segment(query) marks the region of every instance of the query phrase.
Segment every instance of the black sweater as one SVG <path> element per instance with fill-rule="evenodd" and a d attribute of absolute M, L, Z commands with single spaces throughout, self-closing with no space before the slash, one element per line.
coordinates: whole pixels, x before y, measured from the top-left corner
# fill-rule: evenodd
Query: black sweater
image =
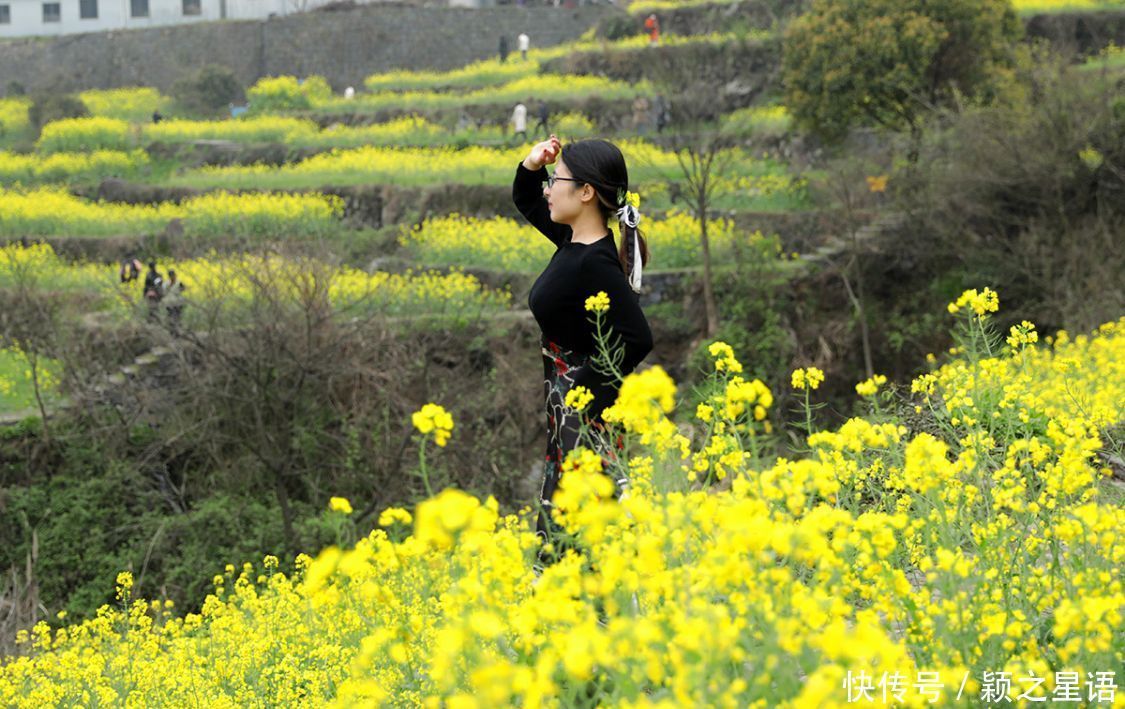
<path fill-rule="evenodd" d="M 619 261 L 612 231 L 599 240 L 589 244 L 571 242 L 571 226 L 552 222 L 542 187 L 548 176 L 545 168 L 534 172 L 526 169 L 521 162 L 517 168 L 513 186 L 513 199 L 520 212 L 557 247 L 548 265 L 531 287 L 528 304 L 544 336 L 561 347 L 581 355 L 589 355 L 595 352 L 593 313 L 585 310 L 585 300 L 600 291 L 606 292 L 610 300 L 610 307 L 603 317 L 603 328 L 608 329 L 611 345 L 618 336 L 625 352 L 621 368 L 623 376 L 631 373 L 654 347 L 649 325 Z M 586 386 L 595 396 L 587 412 L 591 418 L 599 418 L 603 410 L 614 402 L 620 383 L 595 370 L 591 364 L 570 371 L 576 385 Z"/>

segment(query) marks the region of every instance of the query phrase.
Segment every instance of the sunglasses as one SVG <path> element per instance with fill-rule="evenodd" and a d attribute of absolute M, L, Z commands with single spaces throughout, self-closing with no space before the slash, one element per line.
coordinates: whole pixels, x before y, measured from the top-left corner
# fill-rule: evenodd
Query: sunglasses
<path fill-rule="evenodd" d="M 548 187 L 553 187 L 557 181 L 568 181 L 580 183 L 583 181 L 572 178 L 563 177 L 550 174 L 545 182 Z"/>

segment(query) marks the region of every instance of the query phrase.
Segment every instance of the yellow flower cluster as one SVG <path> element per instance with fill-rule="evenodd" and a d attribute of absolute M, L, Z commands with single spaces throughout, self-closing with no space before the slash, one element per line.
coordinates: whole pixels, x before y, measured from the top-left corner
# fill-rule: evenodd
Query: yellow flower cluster
<path fill-rule="evenodd" d="M 480 88 L 471 88 L 462 92 L 451 92 L 436 90 L 381 91 L 359 95 L 351 100 L 337 98 L 313 102 L 315 106 L 327 111 L 361 107 L 369 111 L 401 109 L 422 111 L 476 105 L 501 104 L 513 105 L 519 101 L 525 101 L 528 96 L 551 96 L 554 101 L 569 101 L 594 96 L 607 100 L 632 98 L 638 95 L 651 95 L 653 90 L 648 81 L 626 82 L 603 77 L 571 74 L 532 74 L 518 77 L 504 83 Z"/>
<path fill-rule="evenodd" d="M 337 149 L 278 167 L 260 164 L 252 165 L 202 168 L 169 178 L 168 184 L 198 187 L 240 187 L 257 189 L 311 187 L 379 182 L 401 185 L 429 185 L 438 183 L 510 185 L 514 167 L 527 153 L 527 145 L 497 148 L 479 146 L 455 147 L 383 147 L 369 146 L 352 149 Z M 650 181 L 663 181 L 680 169 L 675 153 L 650 143 L 638 140 L 622 140 L 618 144 L 632 168 L 630 177 L 640 185 Z M 764 169 L 777 169 L 754 159 L 742 149 L 733 148 L 723 154 L 733 166 L 731 180 L 740 180 L 739 173 L 753 174 Z M 791 180 L 788 175 L 746 177 L 752 180 Z M 739 198 L 762 196 L 755 189 L 742 191 Z"/>
<path fill-rule="evenodd" d="M 986 287 L 978 293 L 976 289 L 970 289 L 963 292 L 956 301 L 947 305 L 948 313 L 955 314 L 964 308 L 970 308 L 979 317 L 998 310 L 999 304 L 997 293 Z"/>
<path fill-rule="evenodd" d="M 605 313 L 610 307 L 610 299 L 605 291 L 600 291 L 594 295 L 587 298 L 584 306 L 586 311 L 596 313 Z"/>
<path fill-rule="evenodd" d="M 581 447 L 569 452 L 563 463 L 558 491 L 553 499 L 556 506 L 552 513 L 553 517 L 566 528 L 583 530 L 583 541 L 596 544 L 601 541 L 608 525 L 621 514 L 621 508 L 611 498 L 615 489 L 614 482 L 604 473 L 602 458 L 596 453 L 586 448 Z"/>
<path fill-rule="evenodd" d="M 730 195 L 744 203 L 748 202 L 758 209 L 767 210 L 803 203 L 807 198 L 808 183 L 806 178 L 791 175 L 779 167 L 773 167 L 772 171 L 760 174 L 724 176 L 715 180 L 716 190 L 721 194 Z"/>
<path fill-rule="evenodd" d="M 476 543 L 487 544 L 489 534 L 494 530 L 497 518 L 498 504 L 492 496 L 482 505 L 478 499 L 462 491 L 452 488 L 447 488 L 433 498 L 418 504 L 415 516 L 415 537 L 420 544 L 441 550 L 449 550 L 462 534 L 475 539 Z M 471 544 L 471 540 L 464 540 L 467 546 Z"/>
<path fill-rule="evenodd" d="M 413 520 L 412 515 L 406 509 L 392 507 L 384 510 L 380 513 L 378 520 L 379 526 L 388 527 L 397 524 L 410 525 Z"/>
<path fill-rule="evenodd" d="M 452 417 L 442 406 L 432 403 L 428 403 L 412 414 L 412 423 L 419 432 L 425 435 L 432 433 L 436 444 L 444 447 L 451 435 L 454 424 Z"/>
<path fill-rule="evenodd" d="M 822 370 L 813 367 L 795 369 L 791 376 L 791 384 L 793 388 L 800 390 L 806 389 L 811 390 L 816 390 L 824 380 L 824 374 Z"/>
<path fill-rule="evenodd" d="M 873 193 L 883 193 L 886 189 L 888 181 L 888 175 L 880 175 L 878 176 L 867 176 L 866 179 L 869 191 Z"/>
<path fill-rule="evenodd" d="M 708 349 L 709 353 L 714 359 L 714 364 L 716 371 L 723 372 L 738 373 L 742 371 L 742 364 L 735 358 L 732 347 L 725 342 L 717 341 L 710 345 Z"/>
<path fill-rule="evenodd" d="M 186 235 L 205 237 L 281 237 L 326 235 L 342 229 L 343 201 L 337 196 L 312 193 L 243 193 L 212 192 L 185 200 L 179 204 L 164 202 L 154 205 L 134 205 L 106 202 L 93 202 L 79 198 L 59 188 L 46 187 L 27 191 L 0 190 L 0 234 L 15 236 L 113 236 L 147 234 L 163 230 L 172 218 L 181 220 Z"/>
<path fill-rule="evenodd" d="M 877 374 L 855 385 L 856 393 L 862 396 L 869 397 L 874 396 L 882 385 L 887 382 L 886 376 Z"/>
<path fill-rule="evenodd" d="M 1038 334 L 1035 330 L 1034 324 L 1025 320 L 1018 325 L 1013 325 L 1010 329 L 1009 336 L 1005 339 L 1013 352 L 1017 352 L 1026 346 L 1032 345 L 1038 341 Z"/>
<path fill-rule="evenodd" d="M 1125 421 L 1125 323 L 1125 317 L 1086 336 L 1055 335 L 1050 349 L 1027 348 L 1017 357 L 951 362 L 934 372 L 934 399 L 975 409 L 979 423 L 946 439 L 860 418 L 809 437 L 813 455 L 795 460 L 780 458 L 752 470 L 743 437 L 711 427 L 698 454 L 725 471 L 724 484 L 705 490 L 670 476 L 658 441 L 628 433 L 629 460 L 608 464 L 591 450 L 571 451 L 556 497 L 557 517 L 583 544 L 537 576 L 531 567 L 538 543 L 525 518 L 499 514 L 496 502 L 449 489 L 417 506 L 411 534 L 397 541 L 378 528 L 349 549 L 327 548 L 314 558 L 299 556 L 296 574 L 229 568 L 198 612 L 176 617 L 141 600 L 101 609 L 96 618 L 53 631 L 45 621 L 20 637 L 31 646 L 0 666 L 0 704 L 21 707 L 67 704 L 244 705 L 576 706 L 845 706 L 848 676 L 928 678 L 941 706 L 981 703 L 985 672 L 1010 672 L 1013 689 L 1049 701 L 1058 686 L 1018 678 L 1049 678 L 1061 670 L 1081 678 L 1118 669 L 1125 654 L 1125 509 L 1098 491 L 1100 433 Z M 675 383 L 656 367 L 628 376 L 615 406 L 651 430 L 674 408 Z M 1035 423 L 1016 429 L 986 423 L 1005 400 Z M 629 494 L 613 499 L 612 477 L 628 470 Z M 678 469 L 693 451 L 674 450 L 671 466 Z M 405 511 L 385 511 L 387 522 L 403 522 Z M 931 429 L 941 430 L 943 409 L 935 409 Z M 929 703 L 915 691 L 909 703 Z"/>
<path fill-rule="evenodd" d="M 70 152 L 85 152 L 99 150 L 127 151 L 136 144 L 140 131 L 133 131 L 126 121 L 114 118 L 94 116 L 92 117 L 72 118 L 53 121 L 43 126 L 40 137 L 36 143 L 36 149 L 43 153 Z"/>
<path fill-rule="evenodd" d="M 124 301 L 118 296 L 117 274 L 102 264 L 86 263 L 71 263 L 59 258 L 48 244 L 32 244 L 26 247 L 17 242 L 0 245 L 0 288 L 27 288 L 44 292 L 63 293 L 80 293 L 84 295 L 83 304 L 88 310 L 124 309 Z M 0 207 L 5 204 L 0 199 Z"/>
<path fill-rule="evenodd" d="M 566 406 L 579 411 L 583 410 L 593 400 L 594 396 L 587 387 L 579 385 L 574 387 L 567 392 L 564 402 Z"/>
<path fill-rule="evenodd" d="M 307 109 L 327 102 L 332 94 L 331 87 L 323 77 L 314 75 L 299 79 L 293 76 L 268 76 L 260 79 L 245 92 L 251 108 L 254 112 L 291 110 L 296 109 Z"/>
<path fill-rule="evenodd" d="M 146 152 L 138 150 L 128 152 L 105 150 L 96 150 L 88 153 L 56 153 L 47 155 L 31 154 L 20 154 L 0 151 L 0 182 L 6 185 L 21 184 L 28 185 L 53 182 L 72 182 L 101 180 L 110 177 L 132 177 L 144 170 L 150 163 Z"/>
<path fill-rule="evenodd" d="M 638 35 L 609 42 L 604 40 L 574 41 L 543 48 L 533 47 L 528 52 L 526 61 L 510 61 L 502 62 L 497 58 L 484 59 L 449 71 L 421 71 L 399 70 L 370 75 L 364 82 L 367 90 L 375 93 L 395 91 L 480 88 L 506 84 L 518 79 L 539 75 L 542 62 L 567 55 L 577 51 L 596 51 L 608 48 L 647 47 L 648 35 Z M 713 33 L 706 35 L 669 35 L 663 38 L 664 45 L 680 45 L 692 43 L 716 43 L 735 38 L 733 34 Z"/>
<path fill-rule="evenodd" d="M 739 376 L 735 376 L 728 383 L 722 401 L 723 405 L 721 411 L 724 418 L 734 421 L 748 411 L 752 412 L 754 421 L 763 421 L 766 417 L 768 408 L 773 404 L 772 394 L 763 382 L 757 379 L 748 382 Z"/>
<path fill-rule="evenodd" d="M 32 105 L 30 99 L 23 97 L 11 97 L 7 98 L 0 98 L 0 125 L 4 138 L 23 133 L 29 126 L 28 108 Z"/>
<path fill-rule="evenodd" d="M 762 133 L 783 133 L 789 126 L 791 119 L 786 108 L 782 105 L 756 106 L 740 109 L 724 115 L 722 119 L 722 128 L 725 133 L 742 136 L 750 136 Z"/>
<path fill-rule="evenodd" d="M 298 147 L 357 147 L 367 145 L 378 145 L 403 147 L 436 145 L 453 140 L 454 131 L 418 116 L 408 116 L 366 126 L 334 126 L 321 130 L 317 124 L 309 119 L 272 115 L 259 115 L 233 120 L 205 120 L 171 119 L 156 123 L 130 124 L 124 120 L 101 117 L 66 119 L 47 123 L 36 146 L 41 152 L 88 151 L 100 149 L 121 150 L 152 142 L 180 143 L 204 140 L 223 140 L 244 143 L 275 142 Z M 581 115 L 567 114 L 555 119 L 567 137 L 579 137 L 593 133 L 593 126 Z M 473 128 L 458 137 L 474 141 L 503 140 L 504 134 L 499 127 L 490 126 L 481 129 Z"/>
<path fill-rule="evenodd" d="M 116 579 L 117 593 L 118 600 L 127 600 L 134 584 L 134 580 L 131 572 L 125 571 L 118 574 Z"/>
<path fill-rule="evenodd" d="M 140 123 L 149 121 L 153 112 L 157 110 L 166 111 L 171 102 L 169 98 L 161 94 L 157 89 L 149 87 L 127 87 L 114 89 L 87 90 L 80 93 L 79 98 L 93 116 L 115 118 Z"/>
<path fill-rule="evenodd" d="M 673 410 L 676 384 L 661 366 L 657 365 L 639 372 L 631 373 L 624 378 L 615 403 L 604 410 L 602 417 L 607 422 L 620 423 L 626 431 L 639 435 L 644 445 L 654 444 L 662 452 L 672 447 L 685 445 L 687 440 L 677 433 L 675 425 L 666 415 Z"/>
<path fill-rule="evenodd" d="M 555 247 L 531 226 L 503 217 L 484 219 L 453 214 L 448 216 L 427 220 L 421 224 L 404 228 L 397 241 L 423 262 L 429 264 L 458 264 L 525 272 L 540 270 L 549 259 Z M 700 257 L 698 220 L 678 210 L 671 210 L 663 219 L 646 219 L 643 226 L 644 236 L 661 267 L 670 268 L 698 266 Z M 739 245 L 766 254 L 769 240 L 759 232 L 745 233 L 738 231 L 729 219 L 708 220 L 709 237 L 713 253 L 726 254 Z"/>
<path fill-rule="evenodd" d="M 291 260 L 278 257 L 212 255 L 207 258 L 184 260 L 174 264 L 181 280 L 190 287 L 190 299 L 229 309 L 233 316 L 238 317 L 239 307 L 263 287 L 276 287 L 281 293 L 296 296 L 311 289 L 325 289 L 332 305 L 340 314 L 377 312 L 393 316 L 434 316 L 454 325 L 486 313 L 508 309 L 512 293 L 486 288 L 475 276 L 456 270 L 443 273 L 434 271 L 391 273 L 381 271 L 370 273 L 348 267 L 339 267 L 312 260 Z M 36 276 L 35 287 L 87 293 L 99 307 L 105 304 L 117 307 L 139 304 L 141 296 L 138 288 L 120 286 L 116 269 L 97 264 L 67 262 L 57 256 L 48 244 L 37 244 L 27 247 L 10 243 L 0 248 L 0 288 L 18 282 L 29 274 Z"/>
<path fill-rule="evenodd" d="M 28 410 L 36 406 L 35 389 L 37 377 L 40 395 L 51 401 L 58 384 L 60 365 L 56 360 L 44 356 L 34 357 L 35 371 L 32 370 L 32 361 L 18 344 L 0 349 L 0 412 L 12 412 Z M 0 285 L 3 285 L 3 275 L 0 271 Z M 5 268 L 0 260 L 0 269 Z"/>
<path fill-rule="evenodd" d="M 1105 0 L 1012 0 L 1012 7 L 1021 14 L 1031 14 L 1105 9 L 1110 3 Z"/>
<path fill-rule="evenodd" d="M 295 145 L 309 144 L 320 131 L 316 123 L 307 119 L 277 116 L 253 116 L 232 120 L 200 120 L 172 119 L 143 126 L 143 135 L 146 142 L 180 143 L 201 140 L 224 140 L 236 142 L 277 142 Z"/>
<path fill-rule="evenodd" d="M 540 61 L 549 50 L 535 48 L 528 51 L 528 62 L 500 62 L 498 58 L 482 60 L 448 71 L 423 71 L 399 70 L 370 75 L 363 81 L 367 90 L 376 94 L 390 91 L 431 90 L 456 87 L 470 87 L 479 88 L 507 83 L 511 81 L 538 73 Z"/>
<path fill-rule="evenodd" d="M 347 515 L 352 514 L 353 510 L 349 500 L 347 498 L 334 496 L 329 499 L 329 511 L 338 512 Z"/>

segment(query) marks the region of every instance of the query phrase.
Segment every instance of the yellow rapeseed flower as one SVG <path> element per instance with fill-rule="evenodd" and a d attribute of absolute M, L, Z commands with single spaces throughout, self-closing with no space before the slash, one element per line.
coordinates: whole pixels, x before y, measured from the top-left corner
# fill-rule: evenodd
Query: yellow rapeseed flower
<path fill-rule="evenodd" d="M 585 309 L 590 312 L 601 313 L 606 312 L 610 306 L 610 301 L 607 293 L 603 291 L 599 291 L 598 293 L 587 298 L 585 302 Z"/>
<path fill-rule="evenodd" d="M 880 387 L 887 382 L 886 376 L 878 374 L 857 384 L 855 388 L 857 393 L 862 396 L 874 396 Z"/>
<path fill-rule="evenodd" d="M 736 374 L 742 372 L 742 364 L 735 358 L 732 347 L 723 341 L 716 341 L 709 346 L 708 350 L 710 354 L 715 360 L 714 362 L 716 371 L 724 371 Z"/>
<path fill-rule="evenodd" d="M 583 410 L 593 400 L 594 396 L 587 387 L 579 385 L 569 390 L 566 394 L 565 401 L 566 406 L 579 411 Z"/>
<path fill-rule="evenodd" d="M 419 411 L 412 413 L 412 422 L 416 429 L 423 434 L 433 434 L 436 445 L 444 447 L 451 435 L 454 424 L 452 417 L 442 406 L 428 402 Z"/>
<path fill-rule="evenodd" d="M 352 514 L 353 510 L 349 500 L 343 497 L 338 497 L 334 496 L 330 498 L 329 505 L 329 509 L 334 512 L 340 512 L 346 515 Z"/>
<path fill-rule="evenodd" d="M 949 313 L 954 314 L 967 307 L 971 308 L 977 316 L 981 317 L 990 312 L 996 312 L 999 306 L 998 293 L 986 287 L 979 292 L 975 289 L 970 289 L 963 292 L 956 301 L 948 304 L 947 309 Z"/>
<path fill-rule="evenodd" d="M 1038 341 L 1038 336 L 1034 324 L 1024 319 L 1019 325 L 1014 325 L 1010 328 L 1010 332 L 1006 340 L 1012 351 L 1017 352 L 1026 346 L 1034 344 Z"/>
<path fill-rule="evenodd" d="M 413 518 L 409 511 L 401 508 L 391 507 L 382 511 L 378 519 L 379 526 L 387 527 L 397 523 L 408 525 L 412 524 Z"/>
<path fill-rule="evenodd" d="M 823 371 L 813 367 L 799 368 L 792 373 L 791 382 L 792 386 L 796 389 L 806 389 L 813 390 L 817 389 L 824 380 L 824 375 Z"/>

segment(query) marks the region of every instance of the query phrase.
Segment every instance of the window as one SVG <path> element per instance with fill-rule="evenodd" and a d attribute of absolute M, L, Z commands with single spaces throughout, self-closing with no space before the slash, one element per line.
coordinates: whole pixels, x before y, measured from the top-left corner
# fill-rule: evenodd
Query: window
<path fill-rule="evenodd" d="M 55 23 L 61 21 L 61 7 L 59 2 L 48 2 L 43 4 L 43 23 Z"/>
<path fill-rule="evenodd" d="M 182 10 L 184 16 L 201 15 L 202 13 L 201 4 L 201 0 L 182 0 Z"/>
<path fill-rule="evenodd" d="M 135 18 L 138 17 L 149 17 L 149 4 L 148 0 L 131 0 L 131 16 Z"/>
<path fill-rule="evenodd" d="M 11 24 L 10 5 L 6 4 L 0 4 L 0 24 Z"/>
<path fill-rule="evenodd" d="M 79 0 L 80 18 L 83 19 L 97 19 L 98 15 L 98 0 Z"/>

